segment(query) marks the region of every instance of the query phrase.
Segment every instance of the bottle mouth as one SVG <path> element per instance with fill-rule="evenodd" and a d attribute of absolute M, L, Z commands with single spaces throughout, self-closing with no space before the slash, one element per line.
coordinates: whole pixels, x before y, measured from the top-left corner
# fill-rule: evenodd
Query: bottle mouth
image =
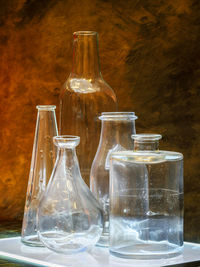
<path fill-rule="evenodd" d="M 99 119 L 102 120 L 109 120 L 113 121 L 124 120 L 136 120 L 138 118 L 135 114 L 134 112 L 102 112 L 100 117 L 99 115 Z"/>
<path fill-rule="evenodd" d="M 97 32 L 93 31 L 77 31 L 72 34 L 75 36 L 96 36 L 97 34 Z"/>
<path fill-rule="evenodd" d="M 135 140 L 133 141 L 144 142 L 152 142 L 162 139 L 162 135 L 158 134 L 150 134 L 146 133 L 148 134 L 135 134 L 131 135 L 131 138 Z"/>
<path fill-rule="evenodd" d="M 64 148 L 69 148 L 76 147 L 80 142 L 80 138 L 79 136 L 67 135 L 62 135 L 58 136 L 54 136 L 53 139 L 54 144 L 59 147 L 63 148 L 66 147 Z"/>
<path fill-rule="evenodd" d="M 55 110 L 56 108 L 56 106 L 54 105 L 38 105 L 35 107 L 39 110 Z"/>

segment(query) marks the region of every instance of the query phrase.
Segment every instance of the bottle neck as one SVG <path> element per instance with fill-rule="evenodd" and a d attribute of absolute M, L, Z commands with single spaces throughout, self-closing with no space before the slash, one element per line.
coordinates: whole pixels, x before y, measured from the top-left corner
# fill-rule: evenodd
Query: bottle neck
<path fill-rule="evenodd" d="M 59 153 L 58 157 L 59 155 L 59 162 L 60 160 L 59 164 L 62 164 L 64 168 L 62 169 L 65 169 L 65 173 L 67 169 L 68 170 L 72 170 L 74 167 L 78 167 L 78 160 L 76 155 L 76 151 L 75 148 L 59 148 L 58 153 Z"/>
<path fill-rule="evenodd" d="M 135 121 L 119 120 L 112 120 L 114 121 L 106 120 L 102 120 L 101 134 L 100 139 L 100 146 L 104 146 L 110 149 L 116 145 L 118 145 L 117 144 L 121 146 L 125 149 L 130 150 L 128 149 L 133 149 L 133 142 L 131 138 L 131 134 L 135 133 Z"/>
<path fill-rule="evenodd" d="M 159 149 L 159 141 L 157 140 L 152 141 L 148 141 L 134 140 L 134 150 L 137 151 L 143 151 L 141 150 L 150 151 L 158 151 Z"/>
<path fill-rule="evenodd" d="M 96 78 L 101 77 L 100 68 L 99 58 L 98 47 L 98 36 L 96 32 L 75 32 L 73 36 L 74 36 L 73 47 L 73 61 L 72 68 L 71 77 L 79 78 L 92 79 Z"/>

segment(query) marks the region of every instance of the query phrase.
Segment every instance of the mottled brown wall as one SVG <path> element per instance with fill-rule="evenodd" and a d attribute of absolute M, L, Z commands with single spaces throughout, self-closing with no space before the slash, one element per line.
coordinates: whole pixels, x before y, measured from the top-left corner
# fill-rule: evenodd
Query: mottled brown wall
<path fill-rule="evenodd" d="M 114 89 L 118 98 L 120 110 L 135 111 L 139 118 L 136 124 L 138 132 L 150 132 L 161 133 L 163 137 L 160 147 L 166 149 L 183 152 L 185 159 L 185 236 L 186 240 L 200 241 L 200 166 L 199 162 L 200 140 L 199 108 L 200 80 L 200 0 L 133 0 L 88 0 L 84 1 L 78 0 L 1 0 L 0 5 L 0 141 L 0 219 L 21 219 L 22 215 L 29 171 L 36 116 L 35 105 L 40 104 L 58 104 L 59 88 L 69 74 L 71 66 L 71 56 L 72 32 L 79 30 L 94 30 L 99 32 L 101 65 L 104 78 Z"/>

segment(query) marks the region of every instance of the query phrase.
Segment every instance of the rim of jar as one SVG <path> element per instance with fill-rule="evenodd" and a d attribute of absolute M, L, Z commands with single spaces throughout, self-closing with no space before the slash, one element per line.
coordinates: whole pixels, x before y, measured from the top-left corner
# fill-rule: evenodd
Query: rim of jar
<path fill-rule="evenodd" d="M 99 115 L 99 119 L 102 120 L 136 120 L 138 118 L 135 114 L 135 112 L 102 112 L 100 117 Z"/>
<path fill-rule="evenodd" d="M 140 134 L 135 134 L 131 135 L 131 137 L 134 141 L 143 142 L 151 142 L 156 141 L 162 139 L 162 135 L 158 134 L 148 133 L 144 133 Z"/>
<path fill-rule="evenodd" d="M 98 33 L 94 31 L 77 31 L 72 34 L 75 36 L 94 36 L 98 35 Z"/>
<path fill-rule="evenodd" d="M 56 106 L 54 105 L 38 105 L 37 104 L 36 109 L 41 110 L 55 110 L 56 108 Z"/>
<path fill-rule="evenodd" d="M 120 160 L 125 161 L 123 160 L 127 157 L 126 161 L 128 160 L 132 160 L 135 156 L 138 157 L 138 161 L 139 161 L 139 157 L 145 158 L 148 162 L 149 161 L 148 157 L 155 156 L 153 157 L 157 157 L 157 159 L 163 159 L 166 161 L 172 161 L 183 160 L 184 157 L 182 153 L 173 151 L 168 151 L 164 150 L 158 151 L 151 151 L 147 150 L 135 151 L 127 150 L 129 151 L 115 151 L 111 153 L 110 158 L 116 160 Z"/>
<path fill-rule="evenodd" d="M 68 148 L 75 147 L 80 143 L 80 138 L 79 136 L 67 135 L 58 135 L 53 137 L 53 141 L 55 145 L 62 148 L 63 147 L 64 149 L 64 147 Z"/>
<path fill-rule="evenodd" d="M 132 162 L 143 162 L 143 163 L 147 162 L 147 163 L 152 161 L 158 160 L 157 164 L 158 163 L 166 161 L 166 157 L 164 153 L 162 153 L 155 151 L 114 151 L 116 152 L 112 152 L 110 158 L 112 160 Z"/>

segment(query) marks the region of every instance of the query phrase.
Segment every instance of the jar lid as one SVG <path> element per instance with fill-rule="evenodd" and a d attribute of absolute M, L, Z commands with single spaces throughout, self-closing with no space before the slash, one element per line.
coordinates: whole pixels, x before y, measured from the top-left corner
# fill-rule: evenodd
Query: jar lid
<path fill-rule="evenodd" d="M 150 151 L 139 151 L 135 152 L 131 151 L 119 151 L 117 152 L 113 152 L 111 155 L 111 159 L 117 160 L 117 161 L 121 162 L 140 163 L 140 164 L 160 163 L 166 161 L 166 155 L 158 152 Z"/>
<path fill-rule="evenodd" d="M 38 105 L 35 107 L 39 110 L 55 110 L 56 108 L 56 106 L 54 105 Z"/>
<path fill-rule="evenodd" d="M 180 152 L 166 151 L 162 151 L 164 150 L 158 151 L 147 151 L 143 150 L 145 151 L 122 151 L 112 152 L 110 158 L 118 161 L 136 163 L 158 163 L 166 161 L 169 162 L 174 161 L 178 161 L 183 159 L 183 154 L 179 153 Z"/>
<path fill-rule="evenodd" d="M 136 120 L 138 118 L 135 114 L 134 112 L 102 112 L 100 117 L 99 115 L 99 119 L 102 120 Z"/>

